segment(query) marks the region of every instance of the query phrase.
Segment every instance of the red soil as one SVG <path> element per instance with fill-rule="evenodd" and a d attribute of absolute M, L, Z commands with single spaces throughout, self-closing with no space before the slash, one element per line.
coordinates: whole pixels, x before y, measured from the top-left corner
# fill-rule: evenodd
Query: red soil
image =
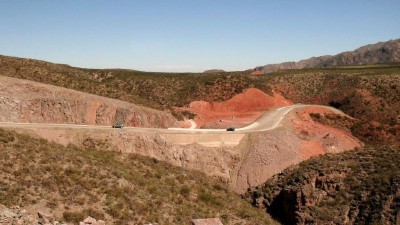
<path fill-rule="evenodd" d="M 325 151 L 323 147 L 320 142 L 316 141 L 309 141 L 303 140 L 301 143 L 299 150 L 298 149 L 300 157 L 304 160 L 306 160 L 314 156 L 325 154 Z"/>
<path fill-rule="evenodd" d="M 280 93 L 275 93 L 271 96 L 255 88 L 249 88 L 243 92 L 224 102 L 217 102 L 195 101 L 190 104 L 188 108 L 182 108 L 182 110 L 187 110 L 191 111 L 197 115 L 195 121 L 199 127 L 208 128 L 224 128 L 232 126 L 235 127 L 242 127 L 252 122 L 260 116 L 266 111 L 272 108 L 285 106 L 293 104 L 292 102 L 286 99 Z"/>
<path fill-rule="evenodd" d="M 296 116 L 291 119 L 291 125 L 296 133 L 300 136 L 302 140 L 299 152 L 303 160 L 305 160 L 311 157 L 326 153 L 336 153 L 352 149 L 363 146 L 364 144 L 345 131 L 314 122 L 310 116 L 309 113 L 331 114 L 334 112 L 326 108 L 310 106 L 304 109 L 296 110 Z M 340 115 L 351 118 L 351 117 L 343 113 Z"/>
<path fill-rule="evenodd" d="M 251 75 L 258 76 L 264 75 L 265 74 L 261 71 L 253 71 L 251 74 Z"/>

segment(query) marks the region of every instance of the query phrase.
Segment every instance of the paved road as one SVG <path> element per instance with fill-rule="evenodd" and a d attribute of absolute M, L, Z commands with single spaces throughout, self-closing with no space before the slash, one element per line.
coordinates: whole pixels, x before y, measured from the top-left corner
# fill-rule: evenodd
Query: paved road
<path fill-rule="evenodd" d="M 191 122 L 192 126 L 189 128 L 170 128 L 166 129 L 158 128 L 125 127 L 121 129 L 115 128 L 111 128 L 111 126 L 87 125 L 65 124 L 55 124 L 33 123 L 22 123 L 0 122 L 0 127 L 25 128 L 40 128 L 81 129 L 91 129 L 95 130 L 98 129 L 102 130 L 105 129 L 122 130 L 128 132 L 132 131 L 133 132 L 149 132 L 172 133 L 187 133 L 191 134 L 196 133 L 218 133 L 222 132 L 225 133 L 228 132 L 224 129 L 194 129 L 195 123 Z M 292 110 L 298 108 L 311 106 L 310 105 L 296 104 L 271 110 L 267 112 L 261 116 L 255 121 L 247 126 L 240 128 L 236 129 L 235 133 L 245 133 L 259 131 L 264 131 L 273 129 L 280 125 L 281 122 L 288 113 Z M 343 113 L 341 111 L 331 107 L 325 106 L 317 106 L 327 108 L 339 113 Z"/>
<path fill-rule="evenodd" d="M 269 111 L 264 114 L 251 124 L 245 127 L 236 129 L 236 132 L 255 131 L 263 131 L 273 129 L 278 126 L 283 119 L 287 113 L 296 108 L 308 106 L 306 105 L 293 105 L 290 106 L 279 108 Z M 54 128 L 85 129 L 112 129 L 116 130 L 118 128 L 111 128 L 111 126 L 87 125 L 65 124 L 55 124 L 33 123 L 20 123 L 4 122 L 0 122 L 0 127 L 27 128 Z M 155 128 L 128 127 L 125 127 L 120 130 L 129 131 L 157 131 L 163 133 L 198 133 L 221 132 L 226 132 L 226 129 L 194 129 L 195 123 L 191 121 L 192 126 L 189 128 L 171 128 L 167 129 Z"/>
<path fill-rule="evenodd" d="M 133 133 L 156 133 L 175 144 L 184 145 L 193 143 L 197 143 L 206 146 L 216 147 L 219 146 L 234 146 L 239 144 L 241 140 L 247 133 L 271 130 L 279 126 L 281 122 L 290 111 L 297 108 L 306 107 L 311 106 L 298 104 L 296 105 L 288 106 L 271 110 L 262 115 L 255 121 L 247 126 L 241 128 L 237 128 L 234 132 L 228 131 L 224 129 L 194 129 L 194 123 L 190 123 L 192 124 L 191 128 L 168 128 L 170 129 L 152 128 L 126 127 L 121 129 L 117 128 L 111 128 L 111 126 L 84 125 L 66 124 L 21 123 L 0 122 L 0 127 L 33 130 L 37 129 L 56 130 L 86 131 L 93 132 L 99 131 L 116 132 Z M 318 106 L 330 109 L 341 114 L 341 111 L 325 106 Z"/>

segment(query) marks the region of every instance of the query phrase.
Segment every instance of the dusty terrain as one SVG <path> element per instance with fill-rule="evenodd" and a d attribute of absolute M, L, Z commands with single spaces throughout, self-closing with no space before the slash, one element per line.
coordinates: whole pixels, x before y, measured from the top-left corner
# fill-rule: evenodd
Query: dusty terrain
<path fill-rule="evenodd" d="M 184 145 L 174 143 L 167 135 L 173 135 L 175 131 L 165 133 L 156 129 L 132 130 L 128 129 L 94 128 L 70 128 L 48 127 L 44 126 L 21 128 L 10 128 L 22 132 L 33 134 L 64 145 L 73 144 L 84 147 L 96 149 L 104 149 L 129 153 L 133 153 L 153 157 L 182 167 L 201 171 L 211 176 L 217 177 L 231 184 L 232 189 L 239 193 L 243 193 L 249 187 L 261 184 L 290 165 L 296 164 L 312 156 L 328 153 L 336 153 L 353 149 L 363 144 L 346 132 L 316 123 L 309 119 L 305 110 L 310 107 L 300 107 L 290 111 L 275 128 L 271 130 L 254 132 L 246 131 L 238 131 L 231 134 L 224 131 L 215 133 L 211 136 L 228 135 L 239 135 L 243 132 L 243 136 L 237 146 L 229 146 L 209 147 L 195 143 Z M 334 113 L 338 112 L 325 108 L 319 110 Z M 195 136 L 201 137 L 209 133 L 196 133 Z M 316 110 L 319 106 L 311 106 Z"/>
<path fill-rule="evenodd" d="M 50 224 L 61 225 L 54 220 L 60 221 L 62 224 L 75 225 L 89 216 L 99 220 L 103 220 L 107 225 L 112 224 L 137 225 L 139 224 L 186 225 L 194 218 L 220 218 L 224 225 L 243 225 L 276 224 L 268 215 L 254 208 L 229 189 L 227 184 L 197 171 L 187 170 L 153 158 L 137 155 L 71 145 L 64 146 L 28 135 L 23 135 L 0 128 L 0 224 L 8 225 L 15 224 L 24 224 L 28 225 L 39 224 L 49 224 L 38 217 L 38 212 L 45 213 L 54 219 L 49 219 Z M 3 203 L 7 208 L 1 207 Z"/>
<path fill-rule="evenodd" d="M 312 107 L 295 109 L 290 112 L 282 122 L 282 126 L 268 132 L 260 132 L 249 134 L 248 139 L 242 143 L 241 150 L 245 152 L 239 166 L 234 171 L 231 182 L 237 192 L 242 193 L 249 187 L 261 184 L 272 176 L 280 172 L 291 165 L 297 164 L 313 156 L 317 156 L 327 153 L 337 153 L 354 149 L 363 146 L 363 143 L 358 140 L 349 133 L 344 131 L 314 122 L 307 116 L 309 111 L 317 110 L 332 113 L 339 113 L 325 108 L 320 109 L 317 105 Z"/>
<path fill-rule="evenodd" d="M 176 107 L 188 106 L 192 102 L 200 100 L 210 102 L 223 102 L 249 88 L 256 88 L 272 96 L 274 91 L 295 103 L 330 105 L 339 109 L 357 119 L 358 124 L 352 132 L 365 141 L 372 141 L 382 143 L 399 143 L 400 137 L 400 78 L 400 64 L 391 64 L 359 66 L 288 70 L 256 76 L 251 75 L 251 71 L 205 73 L 159 73 L 117 69 L 86 69 L 36 60 L 4 56 L 0 56 L 0 75 L 36 81 L 103 96 L 123 100 L 138 105 L 143 105 L 154 109 L 171 111 Z M 377 54 L 384 56 L 383 47 Z M 367 53 L 364 58 L 369 58 L 365 47 L 361 52 Z M 179 118 L 183 115 L 173 115 Z M 360 60 L 364 57 L 361 53 Z M 218 123 L 212 125 L 217 127 Z"/>
<path fill-rule="evenodd" d="M 314 111 L 322 113 L 326 112 L 341 113 L 340 111 L 327 107 L 299 107 L 295 106 L 293 110 L 288 111 L 278 117 L 273 117 L 266 123 L 272 123 L 271 127 L 264 131 L 253 132 L 239 129 L 233 133 L 222 130 L 220 134 L 192 133 L 193 141 L 187 144 L 177 143 L 176 139 L 169 137 L 170 133 L 155 129 L 112 129 L 108 127 L 50 127 L 45 125 L 28 127 L 24 129 L 13 127 L 20 132 L 26 132 L 64 145 L 73 144 L 85 147 L 130 153 L 135 153 L 156 158 L 182 167 L 201 171 L 231 183 L 232 188 L 241 194 L 249 187 L 263 183 L 270 177 L 288 166 L 298 163 L 313 156 L 330 152 L 335 153 L 353 149 L 363 144 L 346 132 L 317 123 L 311 120 L 308 114 Z M 1 109 L 0 118 L 4 121 L 17 122 L 62 123 L 100 125 L 111 125 L 121 113 L 124 122 L 131 126 L 163 127 L 175 125 L 173 117 L 166 113 L 133 105 L 128 103 L 34 82 L 5 77 L 1 77 Z M 190 107 L 201 119 L 195 119 L 197 123 L 209 124 L 214 122 L 222 116 L 232 116 L 235 121 L 241 121 L 242 125 L 249 123 L 265 111 L 274 107 L 289 105 L 292 103 L 278 94 L 270 96 L 256 89 L 249 89 L 225 102 L 217 103 L 194 102 Z M 225 134 L 228 142 L 231 137 L 238 142 L 231 145 L 227 144 L 200 145 L 198 140 L 212 141 Z M 185 139 L 179 131 L 173 131 L 173 136 Z M 212 115 L 202 121 L 202 115 Z M 225 126 L 239 125 L 225 122 Z"/>
<path fill-rule="evenodd" d="M 187 110 L 194 113 L 196 116 L 194 119 L 198 127 L 205 128 L 217 128 L 238 127 L 242 127 L 249 124 L 255 120 L 265 112 L 272 108 L 286 106 L 293 104 L 290 100 L 285 99 L 281 94 L 275 93 L 271 96 L 255 88 L 249 88 L 238 94 L 226 101 L 221 102 L 217 102 L 195 101 L 189 104 L 189 106 L 180 108 L 180 110 Z"/>
<path fill-rule="evenodd" d="M 0 76 L 0 121 L 5 122 L 55 123 L 68 124 L 111 125 L 115 123 L 121 123 L 127 126 L 146 127 L 170 127 L 175 125 L 176 119 L 169 113 L 139 106 L 126 102 L 85 93 L 63 88 L 30 81 Z"/>

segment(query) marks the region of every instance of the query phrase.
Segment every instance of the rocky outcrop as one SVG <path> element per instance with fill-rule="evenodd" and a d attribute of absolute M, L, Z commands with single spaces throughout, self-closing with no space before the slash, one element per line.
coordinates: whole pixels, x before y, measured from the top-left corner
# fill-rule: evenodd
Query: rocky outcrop
<path fill-rule="evenodd" d="M 243 196 L 255 206 L 262 208 L 278 219 L 284 224 L 397 224 L 400 210 L 400 173 L 398 164 L 400 159 L 399 147 L 391 146 L 367 147 L 361 150 L 334 155 L 327 155 L 307 161 L 297 166 L 292 167 L 273 177 L 264 184 L 254 188 Z"/>
<path fill-rule="evenodd" d="M 208 219 L 193 219 L 191 222 L 192 225 L 223 225 L 219 218 L 212 218 Z"/>
<path fill-rule="evenodd" d="M 87 148 L 134 153 L 155 158 L 164 161 L 189 169 L 198 170 L 227 182 L 231 184 L 232 189 L 239 193 L 245 192 L 247 188 L 261 184 L 271 177 L 289 166 L 299 163 L 313 156 L 329 153 L 337 153 L 350 150 L 363 145 L 358 140 L 347 133 L 312 121 L 302 118 L 302 113 L 295 113 L 304 109 L 300 108 L 296 111 L 290 112 L 285 118 L 278 129 L 268 131 L 245 134 L 237 146 L 219 146 L 209 147 L 194 143 L 183 145 L 176 144 L 167 136 L 172 134 L 153 130 L 97 129 L 64 129 L 43 127 L 37 128 L 24 128 L 18 132 L 33 133 L 41 137 L 64 145 L 73 144 Z M 231 135 L 241 134 L 236 132 Z"/>
<path fill-rule="evenodd" d="M 142 127 L 170 127 L 175 125 L 175 118 L 169 113 L 142 107 L 126 102 L 94 95 L 54 86 L 42 84 L 30 81 L 0 76 L 0 121 L 5 122 L 53 123 L 72 124 L 103 125 L 111 125 L 115 123 L 121 123 L 127 126 Z"/>
<path fill-rule="evenodd" d="M 4 224 L 5 225 L 13 224 L 14 225 L 29 225 L 33 224 L 44 225 L 71 225 L 73 224 L 60 222 L 56 220 L 54 215 L 50 213 L 46 213 L 42 211 L 38 211 L 35 216 L 35 210 L 29 211 L 25 209 L 18 206 L 14 206 L 10 208 L 8 208 L 0 203 L 0 225 Z M 89 216 L 78 224 L 80 225 L 106 225 L 105 221 L 101 220 L 97 220 Z"/>
<path fill-rule="evenodd" d="M 279 173 L 289 166 L 295 165 L 314 156 L 322 155 L 328 153 L 338 153 L 355 149 L 363 146 L 363 143 L 345 131 L 320 124 L 313 121 L 308 114 L 311 111 L 333 113 L 329 108 L 311 107 L 292 110 L 283 121 L 281 127 L 267 132 L 260 132 L 249 134 L 246 140 L 242 142 L 239 148 L 244 156 L 236 169 L 231 172 L 231 180 L 232 186 L 236 192 L 241 193 L 245 192 L 250 187 L 260 185 L 274 175 Z"/>
<path fill-rule="evenodd" d="M 7 224 L 23 225 L 27 224 L 50 225 L 67 225 L 67 223 L 63 223 L 56 220 L 54 216 L 54 215 L 40 211 L 38 211 L 35 216 L 33 212 L 29 212 L 25 209 L 21 208 L 18 206 L 14 206 L 10 208 L 8 208 L 0 203 L 0 224 L 9 225 Z"/>
<path fill-rule="evenodd" d="M 360 65 L 380 64 L 387 63 L 391 63 L 400 62 L 400 39 L 396 39 L 385 42 L 381 42 L 374 44 L 364 46 L 357 49 L 353 51 L 345 52 L 332 56 L 327 55 L 327 56 L 314 57 L 296 62 L 286 62 L 278 64 L 271 64 L 263 66 L 257 67 L 253 70 L 257 71 L 261 71 L 265 73 L 269 73 L 274 72 L 281 70 L 292 69 L 315 68 L 330 67 L 337 66 Z"/>
<path fill-rule="evenodd" d="M 105 225 L 105 222 L 102 220 L 97 220 L 89 216 L 90 217 L 88 217 L 83 221 L 80 222 L 79 225 Z"/>

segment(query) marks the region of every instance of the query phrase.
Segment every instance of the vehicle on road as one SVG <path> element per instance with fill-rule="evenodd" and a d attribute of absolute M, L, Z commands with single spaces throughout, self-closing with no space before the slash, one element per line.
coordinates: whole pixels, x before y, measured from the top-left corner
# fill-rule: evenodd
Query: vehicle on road
<path fill-rule="evenodd" d="M 230 127 L 225 130 L 229 131 L 235 131 L 235 128 L 234 127 Z"/>
<path fill-rule="evenodd" d="M 116 124 L 112 125 L 112 128 L 123 128 L 124 125 L 122 124 Z"/>

